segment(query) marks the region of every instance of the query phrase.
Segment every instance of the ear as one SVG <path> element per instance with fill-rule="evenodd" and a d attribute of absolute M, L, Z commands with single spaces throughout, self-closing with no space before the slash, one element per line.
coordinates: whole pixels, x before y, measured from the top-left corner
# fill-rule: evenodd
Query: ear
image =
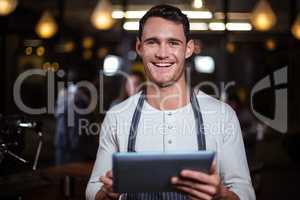
<path fill-rule="evenodd" d="M 141 42 L 138 36 L 136 39 L 136 51 L 139 56 L 141 56 Z"/>
<path fill-rule="evenodd" d="M 186 59 L 190 57 L 190 55 L 191 57 L 194 51 L 195 46 L 194 45 L 194 39 L 193 41 L 192 39 L 188 41 L 187 44 L 185 55 L 185 57 Z"/>

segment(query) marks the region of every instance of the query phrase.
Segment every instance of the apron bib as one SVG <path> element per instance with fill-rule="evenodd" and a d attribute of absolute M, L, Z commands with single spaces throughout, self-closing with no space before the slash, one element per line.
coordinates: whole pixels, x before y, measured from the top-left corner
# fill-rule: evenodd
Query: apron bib
<path fill-rule="evenodd" d="M 184 193 L 176 192 L 145 192 L 143 193 L 127 193 L 126 195 L 126 199 L 129 200 L 186 200 L 189 198 Z M 206 150 L 206 144 L 204 130 L 203 120 L 198 101 L 196 96 L 194 92 L 191 92 L 191 96 L 190 99 L 195 119 L 196 129 L 197 133 L 198 149 L 199 151 Z M 135 147 L 137 132 L 137 130 L 145 98 L 145 90 L 143 90 L 140 96 L 135 110 L 132 119 L 128 141 L 128 145 L 127 150 L 129 152 L 135 152 Z"/>

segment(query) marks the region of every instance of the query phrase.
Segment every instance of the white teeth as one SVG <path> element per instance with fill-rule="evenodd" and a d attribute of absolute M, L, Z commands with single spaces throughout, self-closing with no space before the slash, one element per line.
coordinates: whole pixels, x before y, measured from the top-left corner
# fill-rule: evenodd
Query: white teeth
<path fill-rule="evenodd" d="M 167 63 L 154 63 L 156 66 L 161 67 L 168 67 L 172 65 L 173 64 Z"/>

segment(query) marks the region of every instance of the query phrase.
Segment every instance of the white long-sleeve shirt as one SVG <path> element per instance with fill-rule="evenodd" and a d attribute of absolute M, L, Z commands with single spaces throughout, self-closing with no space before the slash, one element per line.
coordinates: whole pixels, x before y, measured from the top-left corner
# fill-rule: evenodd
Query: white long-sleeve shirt
<path fill-rule="evenodd" d="M 211 97 L 200 91 L 197 97 L 203 119 L 206 144 L 206 149 L 216 151 L 217 169 L 223 184 L 232 191 L 239 196 L 240 200 L 255 200 L 255 194 L 251 183 L 240 126 L 235 113 L 231 107 L 226 104 Z M 153 107 L 145 100 L 138 127 L 135 150 L 138 152 L 145 151 L 157 151 L 161 152 L 180 151 L 198 151 L 197 136 L 194 114 L 190 104 L 175 110 L 159 110 Z M 126 152 L 127 150 L 129 131 L 133 114 L 140 96 L 140 92 L 125 101 L 111 108 L 106 115 L 102 125 L 100 136 L 100 141 L 96 160 L 86 191 L 86 196 L 88 200 L 95 199 L 95 196 L 102 186 L 99 177 L 104 176 L 106 172 L 112 169 L 112 154 L 115 152 Z"/>

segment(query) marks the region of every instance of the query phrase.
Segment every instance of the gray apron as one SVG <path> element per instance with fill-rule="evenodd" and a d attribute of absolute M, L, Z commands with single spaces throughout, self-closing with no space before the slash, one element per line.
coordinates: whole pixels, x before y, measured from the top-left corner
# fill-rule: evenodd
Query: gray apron
<path fill-rule="evenodd" d="M 187 200 L 188 198 L 186 194 L 179 192 L 145 192 L 143 193 L 127 193 L 126 195 L 126 199 L 129 200 Z M 199 152 L 201 150 L 206 150 L 206 143 L 205 138 L 203 121 L 202 116 L 197 98 L 193 91 L 192 93 L 191 91 L 191 97 L 190 99 L 195 119 L 196 128 L 197 132 L 198 148 Z M 132 124 L 131 122 L 130 132 L 128 140 L 128 146 L 127 151 L 130 152 L 135 152 L 135 147 L 137 131 L 138 125 L 140 118 L 145 98 L 145 90 L 143 90 L 138 101 L 137 105 L 132 118 Z"/>

